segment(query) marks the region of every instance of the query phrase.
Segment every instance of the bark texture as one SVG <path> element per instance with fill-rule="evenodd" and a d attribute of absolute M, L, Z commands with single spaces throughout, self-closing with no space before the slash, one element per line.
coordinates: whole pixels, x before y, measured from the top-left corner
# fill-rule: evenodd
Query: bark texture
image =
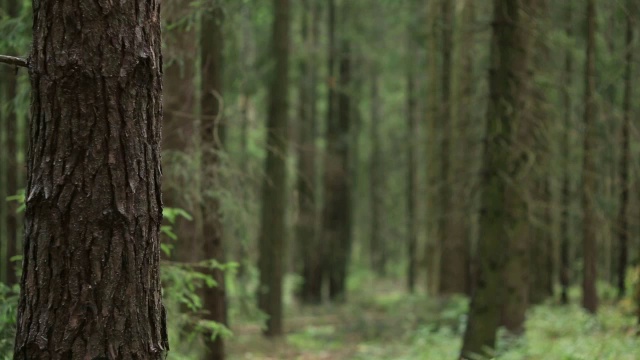
<path fill-rule="evenodd" d="M 219 132 L 223 116 L 222 87 L 223 34 L 222 32 L 223 10 L 218 6 L 212 9 L 207 9 L 202 16 L 202 26 L 199 36 L 202 60 L 201 124 L 200 135 L 202 152 L 201 156 L 201 169 L 202 173 L 201 186 L 202 201 L 201 210 L 203 218 L 202 231 L 202 247 L 204 260 L 214 260 L 220 263 L 225 262 L 225 255 L 223 243 L 223 228 L 217 191 L 220 187 L 219 177 L 220 163 L 219 153 L 222 149 L 222 144 Z M 204 287 L 203 292 L 203 305 L 206 312 L 205 319 L 227 325 L 227 317 L 225 279 L 223 271 L 219 269 L 210 269 L 207 273 L 217 281 L 215 287 Z M 225 351 L 224 342 L 221 336 L 217 336 L 212 341 L 211 334 L 206 334 L 205 341 L 205 353 L 202 360 L 221 360 L 225 358 Z"/>
<path fill-rule="evenodd" d="M 288 144 L 288 87 L 290 9 L 289 0 L 273 0 L 273 5 L 275 16 L 273 24 L 272 43 L 272 56 L 275 61 L 269 91 L 269 104 L 267 124 L 267 142 L 266 177 L 263 187 L 261 225 L 258 266 L 260 273 L 259 299 L 258 303 L 260 310 L 264 311 L 269 317 L 265 331 L 265 336 L 280 336 L 283 332 L 282 311 L 282 282 L 285 246 L 284 239 L 286 234 L 285 223 L 287 194 L 286 193 L 286 160 Z"/>
<path fill-rule="evenodd" d="M 30 64 L 32 99 L 28 167 L 27 202 L 23 269 L 14 359 L 162 359 L 168 348 L 165 313 L 161 298 L 159 271 L 159 229 L 162 219 L 160 148 L 162 109 L 162 69 L 159 2 L 37 2 L 33 3 L 34 19 L 34 34 Z"/>
<path fill-rule="evenodd" d="M 503 273 L 507 264 L 504 249 L 512 247 L 514 234 L 518 233 L 509 202 L 510 188 L 521 164 L 519 157 L 512 154 L 513 141 L 522 112 L 523 83 L 527 68 L 526 33 L 525 21 L 522 9 L 528 1 L 522 0 L 495 0 L 491 52 L 491 65 L 489 76 L 490 98 L 486 121 L 487 129 L 481 169 L 481 201 L 478 250 L 479 256 L 479 271 L 475 294 L 470 305 L 469 316 L 460 357 L 466 359 L 475 354 L 488 355 L 486 350 L 495 348 L 496 334 L 500 319 L 500 311 L 504 294 Z"/>

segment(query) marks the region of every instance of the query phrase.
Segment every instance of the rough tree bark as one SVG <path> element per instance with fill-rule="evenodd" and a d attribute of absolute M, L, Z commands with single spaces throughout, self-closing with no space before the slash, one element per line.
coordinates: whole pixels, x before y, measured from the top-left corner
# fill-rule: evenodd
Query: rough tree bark
<path fill-rule="evenodd" d="M 581 197 L 583 212 L 583 279 L 582 288 L 583 292 L 582 305 L 589 313 L 596 313 L 598 306 L 598 297 L 596 289 L 597 272 L 596 209 L 595 197 L 596 189 L 595 140 L 598 136 L 595 122 L 596 118 L 595 81 L 595 35 L 596 17 L 595 0 L 587 0 L 586 16 L 586 34 L 587 38 L 586 49 L 585 80 L 585 109 L 583 118 L 585 133 L 583 143 L 583 149 L 582 192 Z"/>
<path fill-rule="evenodd" d="M 522 114 L 523 83 L 526 79 L 527 62 L 526 39 L 527 35 L 526 22 L 524 18 L 523 7 L 528 4 L 528 0 L 494 0 L 494 12 L 491 51 L 491 68 L 489 74 L 490 100 L 486 116 L 487 128 L 481 173 L 481 186 L 480 235 L 478 247 L 479 258 L 478 283 L 470 306 L 469 317 L 460 358 L 468 358 L 473 354 L 487 355 L 486 348 L 495 348 L 496 336 L 504 292 L 503 278 L 506 262 L 504 249 L 508 247 L 512 241 L 514 219 L 508 204 L 508 189 L 519 170 L 519 157 L 511 154 L 516 127 Z"/>
<path fill-rule="evenodd" d="M 214 260 L 220 263 L 224 263 L 223 228 L 220 211 L 220 204 L 216 191 L 220 187 L 219 178 L 220 163 L 219 154 L 223 146 L 219 133 L 221 127 L 223 106 L 222 97 L 223 63 L 223 34 L 222 30 L 223 18 L 223 9 L 217 4 L 214 8 L 206 10 L 202 16 L 202 26 L 199 36 L 202 60 L 201 65 L 202 82 L 201 107 L 202 113 L 200 135 L 202 152 L 201 157 L 201 169 L 202 173 L 201 186 L 202 201 L 201 210 L 203 216 L 202 233 L 202 247 L 204 260 Z M 226 296 L 224 272 L 219 269 L 212 269 L 207 272 L 217 281 L 215 287 L 204 287 L 203 292 L 203 303 L 206 313 L 204 318 L 227 326 Z M 203 360 L 221 360 L 225 358 L 225 350 L 223 338 L 219 335 L 212 339 L 210 334 L 206 334 L 205 339 L 206 352 L 203 356 Z"/>
<path fill-rule="evenodd" d="M 283 332 L 282 311 L 282 281 L 284 261 L 284 238 L 286 234 L 285 223 L 287 194 L 286 190 L 286 162 L 288 143 L 288 86 L 290 8 L 288 0 L 273 0 L 273 5 L 275 16 L 273 24 L 271 55 L 275 61 L 269 91 L 269 103 L 267 123 L 267 143 L 266 176 L 263 187 L 258 267 L 260 271 L 260 278 L 258 307 L 268 315 L 267 326 L 264 332 L 266 336 L 280 336 Z"/>
<path fill-rule="evenodd" d="M 122 1 L 111 3 L 34 3 L 33 43 L 29 63 L 32 93 L 23 274 L 18 312 L 14 359 L 163 359 L 168 348 L 165 313 L 161 298 L 159 271 L 159 230 L 162 218 L 160 147 L 162 110 L 162 69 L 159 2 Z"/>

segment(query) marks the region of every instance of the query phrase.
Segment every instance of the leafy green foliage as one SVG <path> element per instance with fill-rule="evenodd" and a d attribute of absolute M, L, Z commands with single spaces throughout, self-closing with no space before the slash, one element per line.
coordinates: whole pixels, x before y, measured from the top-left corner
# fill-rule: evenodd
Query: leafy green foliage
<path fill-rule="evenodd" d="M 19 206 L 16 211 L 19 213 L 23 212 L 26 208 L 25 193 L 25 189 L 20 189 L 18 193 L 14 195 L 6 197 L 6 201 L 14 201 L 19 203 Z"/>
<path fill-rule="evenodd" d="M 8 360 L 11 358 L 10 354 L 12 353 L 16 326 L 16 315 L 19 293 L 19 286 L 17 285 L 10 287 L 5 284 L 0 282 L 0 359 L 4 360 Z"/>

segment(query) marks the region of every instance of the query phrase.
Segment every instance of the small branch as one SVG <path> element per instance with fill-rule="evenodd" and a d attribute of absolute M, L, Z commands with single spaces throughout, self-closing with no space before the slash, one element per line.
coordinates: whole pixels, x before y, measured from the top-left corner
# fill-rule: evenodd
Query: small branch
<path fill-rule="evenodd" d="M 0 55 L 0 63 L 3 63 L 16 66 L 24 67 L 28 67 L 28 63 L 26 59 L 17 57 L 10 56 Z"/>

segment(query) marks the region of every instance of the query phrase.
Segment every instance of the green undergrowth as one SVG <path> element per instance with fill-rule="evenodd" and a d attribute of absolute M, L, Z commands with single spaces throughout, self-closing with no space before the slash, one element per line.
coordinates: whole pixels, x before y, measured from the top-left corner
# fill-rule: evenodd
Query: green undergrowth
<path fill-rule="evenodd" d="M 463 297 L 453 297 L 446 299 L 430 299 L 420 295 L 406 295 L 394 282 L 367 284 L 369 290 L 352 293 L 347 304 L 307 307 L 291 304 L 287 309 L 287 332 L 283 340 L 275 341 L 263 340 L 258 329 L 238 326 L 229 342 L 230 359 L 399 359 L 452 360 L 458 358 L 469 301 Z M 636 360 L 640 353 L 640 338 L 635 334 L 638 330 L 635 317 L 624 301 L 603 303 L 597 316 L 590 316 L 580 308 L 578 298 L 574 298 L 571 305 L 566 306 L 550 303 L 534 307 L 528 312 L 525 336 L 514 337 L 501 330 L 498 347 L 494 359 L 520 360 Z"/>

